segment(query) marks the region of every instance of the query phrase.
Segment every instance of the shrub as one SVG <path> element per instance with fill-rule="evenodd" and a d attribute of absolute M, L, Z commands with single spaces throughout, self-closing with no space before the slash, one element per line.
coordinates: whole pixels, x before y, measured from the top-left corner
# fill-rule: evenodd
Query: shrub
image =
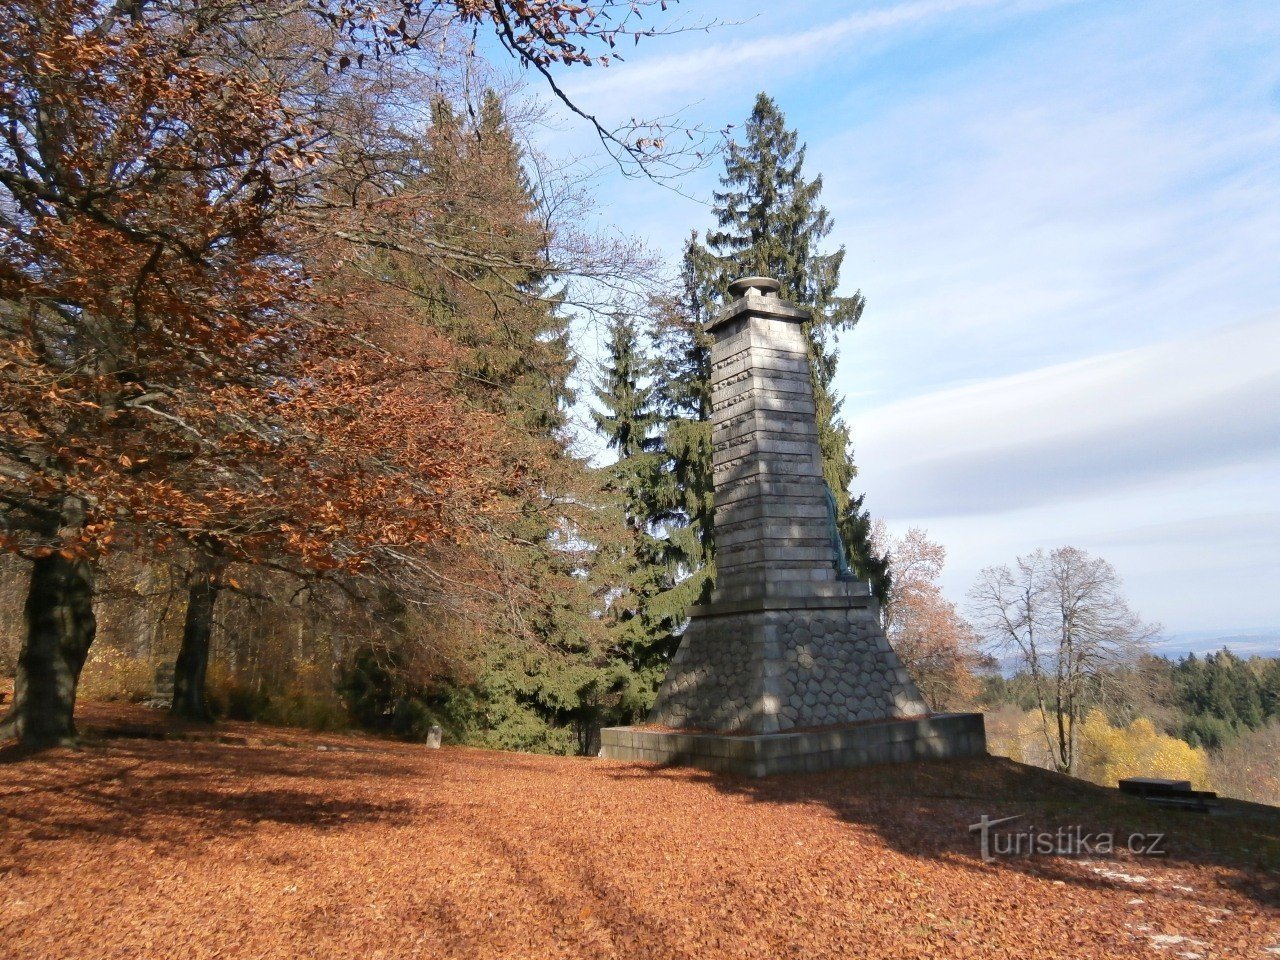
<path fill-rule="evenodd" d="M 1225 795 L 1255 802 L 1280 806 L 1280 721 L 1275 720 L 1258 730 L 1246 732 L 1209 756 L 1215 788 Z"/>
<path fill-rule="evenodd" d="M 1018 762 L 1047 769 L 1054 769 L 1054 760 L 1045 739 L 1043 716 L 1038 710 L 1028 711 L 1008 704 L 986 714 L 988 749 L 992 754 L 1006 756 Z"/>
<path fill-rule="evenodd" d="M 426 692 L 410 681 L 401 658 L 396 653 L 363 648 L 355 654 L 345 668 L 339 686 L 350 720 L 363 729 L 384 733 L 414 741 L 425 741 L 432 726 L 439 724 L 445 729 L 454 728 L 430 702 Z"/>
<path fill-rule="evenodd" d="M 1176 738 L 1160 733 L 1148 719 L 1140 718 L 1126 727 L 1117 727 L 1110 724 L 1102 710 L 1093 710 L 1086 718 L 1080 730 L 1080 760 L 1078 775 L 1106 786 L 1114 786 L 1119 779 L 1136 776 L 1148 776 L 1187 780 L 1197 789 L 1207 789 L 1210 782 L 1209 764 L 1206 752 Z"/>
<path fill-rule="evenodd" d="M 349 724 L 345 708 L 337 698 L 304 690 L 292 690 L 283 694 L 269 697 L 258 715 L 260 721 L 268 724 L 299 727 L 315 731 L 331 731 L 345 729 Z"/>
<path fill-rule="evenodd" d="M 80 676 L 77 695 L 85 700 L 108 701 L 140 701 L 149 698 L 154 693 L 154 670 L 150 660 L 131 656 L 110 645 L 100 643 L 93 646 Z"/>
<path fill-rule="evenodd" d="M 232 720 L 253 721 L 260 719 L 271 699 L 259 684 L 247 682 L 222 668 L 219 663 L 210 663 L 206 684 L 206 699 L 211 710 L 215 716 Z"/>
<path fill-rule="evenodd" d="M 305 664 L 279 689 L 270 692 L 262 683 L 242 680 L 215 663 L 211 665 L 207 690 L 208 701 L 215 715 L 234 720 L 255 721 L 273 725 L 298 727 L 318 731 L 330 731 L 348 728 L 349 723 L 345 707 L 335 692 Z"/>

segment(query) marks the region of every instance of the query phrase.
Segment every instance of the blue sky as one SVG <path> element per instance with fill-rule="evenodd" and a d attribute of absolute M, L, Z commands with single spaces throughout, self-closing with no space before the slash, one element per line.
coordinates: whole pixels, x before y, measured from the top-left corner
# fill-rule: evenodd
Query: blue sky
<path fill-rule="evenodd" d="M 824 199 L 836 223 L 830 243 L 847 246 L 844 286 L 868 297 L 865 319 L 841 344 L 839 375 L 869 508 L 897 531 L 919 524 L 950 549 L 947 591 L 959 601 L 977 569 L 1041 547 L 1072 543 L 1112 560 L 1141 614 L 1175 632 L 1269 633 L 1280 654 L 1280 67 L 1280 10 L 1273 1 L 1212 4 L 1171 0 L 886 0 L 878 3 L 750 2 L 673 5 L 673 19 L 743 21 L 709 31 L 642 42 L 622 65 L 563 74 L 570 95 L 606 122 L 674 113 L 711 128 L 742 123 L 760 89 L 772 94 L 809 147 L 807 171 L 825 177 Z M 602 217 L 674 257 L 690 228 L 707 228 L 718 165 L 682 179 L 678 192 L 603 168 L 595 183 Z M 552 154 L 596 152 L 583 125 L 564 122 L 542 144 Z"/>

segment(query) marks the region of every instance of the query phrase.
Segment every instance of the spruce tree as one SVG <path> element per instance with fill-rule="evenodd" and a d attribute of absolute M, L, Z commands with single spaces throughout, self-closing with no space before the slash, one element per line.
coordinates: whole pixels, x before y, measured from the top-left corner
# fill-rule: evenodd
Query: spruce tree
<path fill-rule="evenodd" d="M 661 448 L 666 460 L 657 491 L 658 519 L 664 526 L 667 559 L 675 573 L 675 584 L 663 599 L 668 612 L 677 617 L 690 605 L 706 597 L 714 580 L 712 443 L 710 380 L 711 339 L 704 329 L 717 308 L 709 283 L 711 260 L 694 233 L 685 245 L 680 295 L 661 305 L 655 336 L 661 358 L 656 392 L 662 423 Z"/>
<path fill-rule="evenodd" d="M 609 486 L 622 497 L 628 528 L 635 530 L 646 528 L 653 513 L 650 475 L 653 471 L 653 452 L 657 444 L 652 434 L 658 422 L 654 401 L 651 362 L 644 354 L 636 321 L 625 312 L 613 316 L 609 330 L 610 339 L 606 365 L 594 391 L 600 408 L 592 411 L 593 420 L 618 458 L 610 471 Z"/>
<path fill-rule="evenodd" d="M 847 297 L 836 295 L 845 249 L 822 253 L 821 244 L 833 228 L 829 213 L 821 204 L 822 176 L 806 179 L 804 172 L 805 149 L 773 100 L 761 92 L 747 122 L 743 142 L 730 144 L 720 190 L 714 194 L 717 229 L 707 232 L 705 245 L 692 238 L 685 251 L 686 309 L 689 320 L 704 323 L 725 300 L 729 283 L 745 275 L 764 275 L 779 280 L 781 296 L 813 311 L 813 320 L 805 326 L 810 345 L 810 363 L 824 473 L 836 501 L 837 523 L 851 565 L 883 601 L 889 599 L 890 581 L 887 559 L 875 552 L 870 540 L 870 518 L 860 497 L 851 496 L 850 486 L 856 474 L 848 428 L 840 415 L 841 401 L 832 386 L 837 364 L 834 335 L 852 329 L 861 317 L 865 300 L 859 292 Z M 707 484 L 694 492 L 693 500 L 710 491 L 709 435 L 704 450 L 709 463 L 700 471 L 684 465 L 689 482 Z M 685 444 L 671 451 L 672 428 L 667 429 L 668 448 L 675 462 L 704 453 Z M 708 519 L 702 538 L 707 554 L 713 554 Z M 673 417 L 688 419 L 690 412 L 673 403 Z M 687 393 L 698 391 L 685 380 L 674 382 Z M 700 381 L 703 393 L 708 391 L 709 367 Z"/>
<path fill-rule="evenodd" d="M 1271 658 L 1263 661 L 1259 666 L 1259 682 L 1261 706 L 1265 717 L 1270 718 L 1280 718 L 1280 658 Z"/>
<path fill-rule="evenodd" d="M 868 581 L 874 594 L 887 607 L 892 598 L 892 580 L 889 555 L 875 551 L 872 536 L 872 523 L 869 512 L 864 507 L 865 493 L 855 497 L 849 496 L 847 504 L 839 514 L 838 526 L 850 565 L 862 579 Z M 839 491 L 833 491 L 839 505 Z M 850 453 L 848 459 L 852 467 L 852 457 Z M 852 473 L 856 477 L 856 466 Z"/>
<path fill-rule="evenodd" d="M 659 535 L 662 459 L 654 432 L 659 420 L 653 383 L 654 364 L 645 353 L 635 318 L 620 312 L 611 322 L 608 360 L 595 392 L 599 407 L 591 416 L 618 459 L 606 469 L 606 490 L 619 500 L 627 535 L 617 556 L 615 596 L 610 599 L 609 618 L 613 631 L 612 662 L 617 668 L 613 681 L 618 693 L 618 720 L 626 723 L 644 714 L 650 707 L 674 649 L 674 632 L 679 623 L 667 607 L 653 600 L 673 586 L 665 540 Z"/>
<path fill-rule="evenodd" d="M 489 94 L 463 112 L 441 98 L 434 106 L 432 125 L 423 141 L 406 146 L 419 178 L 414 191 L 435 201 L 423 215 L 431 217 L 434 239 L 468 255 L 441 272 L 418 257 L 388 254 L 383 268 L 401 289 L 414 292 L 420 326 L 461 348 L 451 364 L 470 402 L 505 425 L 506 456 L 520 466 L 487 522 L 494 535 L 460 559 L 475 567 L 482 589 L 467 599 L 467 613 L 485 640 L 453 654 L 443 673 L 405 700 L 405 709 L 423 710 L 459 739 L 488 746 L 558 752 L 590 750 L 600 714 L 618 699 L 623 680 L 606 656 L 607 633 L 599 617 L 588 539 L 579 533 L 580 518 L 587 517 L 596 479 L 570 448 L 567 410 L 576 397 L 570 382 L 574 364 L 568 339 L 568 321 L 553 290 L 556 278 L 547 257 L 547 225 L 523 162 L 523 154 L 497 95 Z"/>

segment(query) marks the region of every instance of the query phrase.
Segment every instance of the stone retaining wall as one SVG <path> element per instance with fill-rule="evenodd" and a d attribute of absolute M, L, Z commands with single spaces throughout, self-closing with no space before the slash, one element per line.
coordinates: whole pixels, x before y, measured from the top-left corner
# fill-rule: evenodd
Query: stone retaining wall
<path fill-rule="evenodd" d="M 609 728 L 602 732 L 602 758 L 692 766 L 717 772 L 757 777 L 778 774 L 808 773 L 886 763 L 982 756 L 987 754 L 983 714 L 937 714 L 932 717 L 792 733 L 736 737 L 716 734 L 674 733 L 638 727 Z"/>

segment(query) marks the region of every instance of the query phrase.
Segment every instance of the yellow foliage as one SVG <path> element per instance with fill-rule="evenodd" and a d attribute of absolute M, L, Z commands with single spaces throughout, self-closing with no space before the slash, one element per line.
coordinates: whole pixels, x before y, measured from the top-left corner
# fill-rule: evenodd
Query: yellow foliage
<path fill-rule="evenodd" d="M 1113 727 L 1101 710 L 1090 711 L 1077 730 L 1077 753 L 1076 776 L 1113 788 L 1119 779 L 1132 776 L 1144 776 L 1190 780 L 1196 789 L 1208 789 L 1211 780 L 1209 755 L 1204 750 L 1191 747 L 1183 741 L 1160 733 L 1149 720 L 1140 719 L 1126 727 Z M 1031 765 L 1052 769 L 1054 764 L 1045 733 L 1046 719 L 1040 712 L 1005 709 L 988 714 L 988 741 L 991 752 Z M 1052 718 L 1048 718 L 1050 738 L 1056 736 Z"/>
<path fill-rule="evenodd" d="M 1102 711 L 1095 709 L 1088 714 L 1080 729 L 1078 775 L 1103 785 L 1114 786 L 1119 779 L 1136 776 L 1158 777 L 1191 781 L 1195 789 L 1208 789 L 1210 780 L 1208 755 L 1203 750 L 1191 746 L 1181 740 L 1160 733 L 1148 719 L 1141 718 L 1124 728 L 1112 726 Z"/>
<path fill-rule="evenodd" d="M 1053 770 L 1053 759 L 1046 744 L 1044 728 L 1045 718 L 1039 711 L 1023 711 L 1013 707 L 1005 707 L 987 714 L 988 749 L 991 753 L 1008 757 L 1018 762 Z"/>
<path fill-rule="evenodd" d="M 149 659 L 135 658 L 120 650 L 104 643 L 97 643 L 92 646 L 80 676 L 78 687 L 78 696 L 86 700 L 101 701 L 135 701 L 144 699 L 152 693 L 154 682 L 154 673 Z"/>

